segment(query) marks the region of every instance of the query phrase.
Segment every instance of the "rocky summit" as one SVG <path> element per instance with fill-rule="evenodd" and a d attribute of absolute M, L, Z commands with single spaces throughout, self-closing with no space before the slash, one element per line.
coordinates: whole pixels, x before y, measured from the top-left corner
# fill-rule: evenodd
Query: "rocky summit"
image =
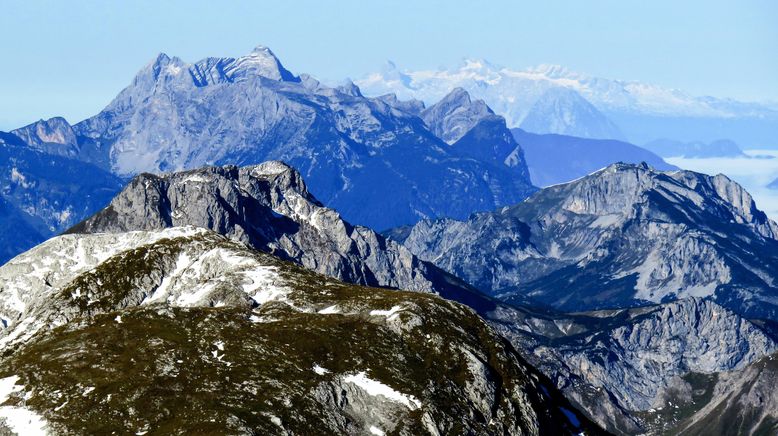
<path fill-rule="evenodd" d="M 160 230 L 168 227 L 189 225 L 207 228 L 262 251 L 271 253 L 323 274 L 352 283 L 434 293 L 478 307 L 492 305 L 487 299 L 465 283 L 427 262 L 421 261 L 406 248 L 364 227 L 351 225 L 337 212 L 322 205 L 309 191 L 299 172 L 282 162 L 270 161 L 258 165 L 239 168 L 234 166 L 210 167 L 160 176 L 145 174 L 137 176 L 111 202 L 105 209 L 72 228 L 68 233 L 118 233 L 135 230 Z"/>
<path fill-rule="evenodd" d="M 249 248 L 205 229 L 178 227 L 163 230 L 56 237 L 0 267 L 0 313 L 4 322 L 0 338 L 0 429 L 20 434 L 147 434 L 220 433 L 239 434 L 596 434 L 601 431 L 573 408 L 547 380 L 528 366 L 515 350 L 466 307 L 429 294 L 361 287 L 340 282 Z"/>
<path fill-rule="evenodd" d="M 491 212 L 476 214 L 464 221 L 449 219 L 423 221 L 414 226 L 389 233 L 422 259 L 429 261 L 475 286 L 506 301 L 523 302 L 530 300 L 562 310 L 574 311 L 632 307 L 692 297 L 708 298 L 746 317 L 778 320 L 778 291 L 775 272 L 778 268 L 778 226 L 757 208 L 751 196 L 740 186 L 723 175 L 709 176 L 688 171 L 657 171 L 645 165 L 615 164 L 576 181 L 543 189 L 524 202 Z"/>
<path fill-rule="evenodd" d="M 25 127 L 18 132 L 38 145 L 53 140 L 64 143 L 54 147 L 64 153 L 77 155 L 122 177 L 148 172 L 179 171 L 209 165 L 247 165 L 280 159 L 296 167 L 306 178 L 318 198 L 339 211 L 352 222 L 380 230 L 441 216 L 464 218 L 471 213 L 518 202 L 534 191 L 518 144 L 512 143 L 512 165 L 472 157 L 481 149 L 488 150 L 497 146 L 489 136 L 471 143 L 465 155 L 439 137 L 421 120 L 421 102 L 402 102 L 391 96 L 365 98 L 354 84 L 331 88 L 306 75 L 294 76 L 267 47 L 260 47 L 240 58 L 208 58 L 191 64 L 163 54 L 143 68 L 129 85 L 102 112 L 72 127 L 49 121 Z M 481 113 L 497 117 L 483 105 Z"/>

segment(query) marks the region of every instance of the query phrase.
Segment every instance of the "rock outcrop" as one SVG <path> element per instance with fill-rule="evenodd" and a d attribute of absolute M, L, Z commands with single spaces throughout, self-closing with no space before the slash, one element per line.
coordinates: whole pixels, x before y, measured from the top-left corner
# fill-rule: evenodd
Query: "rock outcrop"
<path fill-rule="evenodd" d="M 464 283 L 426 262 L 421 261 L 407 249 L 367 228 L 352 225 L 342 219 L 338 212 L 325 207 L 310 194 L 304 181 L 297 171 L 282 162 L 270 161 L 259 165 L 240 168 L 232 166 L 212 167 L 160 176 L 145 174 L 135 177 L 107 208 L 69 230 L 70 233 L 118 233 L 136 230 L 158 230 L 168 227 L 189 225 L 207 228 L 258 249 L 298 263 L 312 270 L 350 283 L 431 292 L 478 307 L 491 304 L 487 299 Z"/>
<path fill-rule="evenodd" d="M 745 317 L 778 319 L 778 276 L 778 226 L 757 208 L 751 196 L 739 185 L 722 175 L 712 177 L 688 171 L 661 172 L 644 165 L 615 164 L 579 180 L 544 189 L 524 202 L 492 212 L 475 214 L 466 221 L 448 219 L 421 221 L 415 227 L 391 233 L 414 253 L 477 287 L 506 301 L 525 301 L 529 299 L 563 310 L 574 311 L 630 307 L 690 297 L 708 297 Z"/>

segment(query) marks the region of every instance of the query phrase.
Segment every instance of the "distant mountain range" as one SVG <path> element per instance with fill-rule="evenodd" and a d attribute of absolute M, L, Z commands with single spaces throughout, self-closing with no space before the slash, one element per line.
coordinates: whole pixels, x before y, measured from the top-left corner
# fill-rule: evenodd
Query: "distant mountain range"
<path fill-rule="evenodd" d="M 719 140 L 708 143 L 699 141 L 691 142 L 685 142 L 666 139 L 659 139 L 643 144 L 643 147 L 663 157 L 705 158 L 718 157 L 748 157 L 733 140 Z"/>
<path fill-rule="evenodd" d="M 722 138 L 730 138 L 750 148 L 777 146 L 773 141 L 778 134 L 778 106 L 707 97 L 694 97 L 682 91 L 639 82 L 605 79 L 574 72 L 560 66 L 546 65 L 524 70 L 517 70 L 495 66 L 486 61 L 468 59 L 455 69 L 406 71 L 389 62 L 381 71 L 367 75 L 356 82 L 367 95 L 394 93 L 401 98 L 417 98 L 428 102 L 437 100 L 454 87 L 461 87 L 483 100 L 499 114 L 505 117 L 510 127 L 520 127 L 535 133 L 554 133 L 593 138 L 625 139 L 635 143 L 644 143 L 660 138 L 669 138 L 682 141 L 712 141 Z"/>
<path fill-rule="evenodd" d="M 0 434 L 19 423 L 2 418 L 12 411 L 55 433 L 223 432 L 377 434 L 601 434 L 726 434 L 732 422 L 744 433 L 776 433 L 778 406 L 772 393 L 778 338 L 778 226 L 760 211 L 747 191 L 723 175 L 708 176 L 675 168 L 650 151 L 614 137 L 634 137 L 619 116 L 665 120 L 770 121 L 770 108 L 695 97 L 633 83 L 590 79 L 553 66 L 519 73 L 472 61 L 456 72 L 410 73 L 388 72 L 365 85 L 399 82 L 401 93 L 365 97 L 357 84 L 330 87 L 287 70 L 270 50 L 260 46 L 247 56 L 187 62 L 160 54 L 99 114 L 73 126 L 58 117 L 0 134 L 0 238 L 6 259 L 68 228 L 67 233 L 35 246 L 0 268 Z M 431 102 L 404 98 L 417 92 L 439 92 Z M 535 99 L 516 101 L 508 85 Z M 717 153 L 732 152 L 732 142 L 714 144 Z M 702 148 L 683 140 L 666 147 Z M 514 126 L 565 133 L 533 133 Z"/>
<path fill-rule="evenodd" d="M 519 204 L 492 212 L 475 214 L 465 221 L 447 219 L 421 221 L 400 238 L 409 249 L 423 259 L 428 260 L 484 291 L 508 301 L 525 302 L 528 298 L 563 311 L 624 308 L 691 297 L 708 297 L 745 317 L 778 320 L 778 278 L 774 273 L 778 268 L 778 226 L 757 208 L 750 195 L 741 187 L 722 175 L 713 177 L 687 171 L 659 172 L 645 165 L 615 164 L 579 180 L 545 189 Z"/>
<path fill-rule="evenodd" d="M 161 54 L 139 72 L 134 81 L 97 115 L 73 126 L 61 118 L 43 120 L 15 130 L 7 136 L 23 151 L 51 157 L 50 161 L 81 162 L 86 172 L 101 172 L 90 180 L 111 185 L 94 191 L 106 193 L 94 203 L 81 208 L 67 205 L 48 212 L 47 230 L 19 231 L 19 239 L 38 242 L 76 222 L 106 202 L 128 176 L 145 171 L 156 173 L 211 164 L 251 164 L 278 158 L 298 167 L 310 182 L 316 196 L 339 210 L 350 221 L 379 229 L 413 224 L 422 219 L 441 217 L 466 218 L 470 213 L 516 203 L 536 190 L 531 184 L 546 185 L 575 179 L 616 161 L 636 163 L 644 161 L 663 169 L 672 168 L 646 151 L 622 142 L 588 141 L 568 136 L 543 136 L 511 133 L 504 118 L 462 88 L 454 88 L 429 108 L 419 100 L 400 100 L 392 94 L 367 99 L 355 85 L 328 88 L 309 76 L 290 73 L 268 48 L 260 47 L 241 58 L 208 58 L 192 64 Z M 550 96 L 546 107 L 553 112 L 569 109 Z M 70 220 L 54 226 L 50 217 L 63 212 Z M 8 257 L 30 246 L 29 242 L 8 249 Z M 564 99 L 571 91 L 554 89 L 547 93 Z M 534 162 L 530 171 L 522 143 L 526 143 Z M 592 106 L 581 98 L 579 104 Z"/>
<path fill-rule="evenodd" d="M 511 166 L 490 158 L 485 161 L 472 157 L 493 145 L 471 134 L 467 153 L 461 153 L 431 132 L 420 116 L 421 106 L 391 98 L 365 98 L 354 85 L 330 89 L 307 75 L 295 76 L 284 68 L 269 48 L 259 47 L 241 58 L 208 58 L 192 64 L 162 54 L 140 71 L 133 82 L 97 115 L 73 126 L 54 120 L 33 124 L 15 132 L 36 147 L 49 152 L 80 158 L 120 176 L 194 168 L 210 164 L 254 164 L 270 159 L 284 160 L 299 169 L 310 182 L 318 198 L 335 207 L 351 221 L 381 229 L 415 222 L 425 217 L 450 216 L 464 218 L 474 210 L 485 210 L 519 201 L 534 191 L 519 147 L 513 142 Z M 494 113 L 480 113 L 494 123 Z M 511 137 L 502 121 L 502 135 Z M 469 127 L 477 127 L 477 117 Z"/>
<path fill-rule="evenodd" d="M 542 187 L 568 182 L 583 177 L 617 162 L 636 164 L 645 163 L 658 170 L 672 170 L 678 168 L 667 163 L 660 157 L 648 150 L 623 141 L 594 139 L 554 134 L 534 134 L 521 129 L 510 129 L 514 137 L 521 146 L 528 166 L 532 182 L 536 185 Z"/>

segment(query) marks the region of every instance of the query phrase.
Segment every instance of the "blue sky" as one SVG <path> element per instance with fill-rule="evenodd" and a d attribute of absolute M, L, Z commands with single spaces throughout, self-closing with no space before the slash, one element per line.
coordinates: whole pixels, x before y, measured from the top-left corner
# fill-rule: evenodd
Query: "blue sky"
<path fill-rule="evenodd" d="M 4 0 L 0 6 L 2 21 L 0 28 L 0 130 L 7 130 L 40 119 L 61 114 L 74 123 L 97 112 L 130 82 L 135 73 L 160 51 L 192 61 L 208 56 L 238 56 L 261 44 L 271 47 L 290 70 L 332 80 L 358 76 L 380 68 L 388 58 L 405 68 L 432 68 L 457 65 L 463 57 L 484 58 L 496 64 L 517 68 L 552 62 L 596 76 L 645 81 L 686 90 L 696 95 L 709 95 L 759 101 L 778 99 L 778 2 L 769 0 L 707 1 L 492 1 L 288 1 L 263 2 L 259 1 L 69 1 Z"/>

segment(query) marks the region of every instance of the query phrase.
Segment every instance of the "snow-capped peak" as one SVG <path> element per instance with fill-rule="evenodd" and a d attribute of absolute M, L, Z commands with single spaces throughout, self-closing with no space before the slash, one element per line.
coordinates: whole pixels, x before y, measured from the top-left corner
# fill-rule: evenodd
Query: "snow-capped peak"
<path fill-rule="evenodd" d="M 276 80 L 285 81 L 300 81 L 292 73 L 285 69 L 275 54 L 268 48 L 259 44 L 252 52 L 247 55 L 237 58 L 234 63 L 233 70 L 236 76 L 240 76 L 254 74 Z"/>
<path fill-rule="evenodd" d="M 529 68 L 526 72 L 532 73 L 536 73 L 553 79 L 566 78 L 577 78 L 583 75 L 578 74 L 563 66 L 556 64 L 541 64 L 534 67 Z"/>
<path fill-rule="evenodd" d="M 495 72 L 501 69 L 484 59 L 464 58 L 461 65 L 460 70 L 466 70 L 484 72 Z"/>
<path fill-rule="evenodd" d="M 439 100 L 455 87 L 462 87 L 476 97 L 483 99 L 497 113 L 504 116 L 511 127 L 520 126 L 534 104 L 551 88 L 566 88 L 576 91 L 599 111 L 666 116 L 682 116 L 726 118 L 736 116 L 775 113 L 776 108 L 763 104 L 736 102 L 731 100 L 707 97 L 696 97 L 675 89 L 634 81 L 617 80 L 595 77 L 573 71 L 561 65 L 544 64 L 524 69 L 514 69 L 496 66 L 484 60 L 476 59 L 464 59 L 459 66 L 449 69 L 425 70 L 408 70 L 394 64 L 380 72 L 367 75 L 364 79 L 356 81 L 365 95 L 372 96 L 394 93 L 403 99 L 418 98 L 429 104 Z M 584 131 L 578 136 L 585 136 Z"/>

